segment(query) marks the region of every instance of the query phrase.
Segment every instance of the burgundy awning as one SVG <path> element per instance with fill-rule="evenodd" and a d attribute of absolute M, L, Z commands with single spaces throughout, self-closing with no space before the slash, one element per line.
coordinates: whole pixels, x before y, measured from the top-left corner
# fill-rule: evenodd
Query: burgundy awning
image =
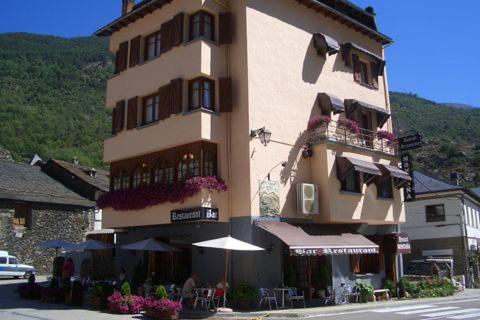
<path fill-rule="evenodd" d="M 277 237 L 289 247 L 291 255 L 306 256 L 329 255 L 373 254 L 379 254 L 379 246 L 360 234 L 346 233 L 341 233 L 337 226 L 333 225 L 322 225 L 316 224 L 297 226 L 284 222 L 274 221 L 262 221 L 257 223 L 257 226 Z"/>

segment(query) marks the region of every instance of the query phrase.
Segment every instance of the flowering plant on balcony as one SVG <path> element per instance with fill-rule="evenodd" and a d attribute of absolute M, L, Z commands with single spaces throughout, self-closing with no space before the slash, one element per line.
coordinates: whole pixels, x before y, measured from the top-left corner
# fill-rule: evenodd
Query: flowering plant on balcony
<path fill-rule="evenodd" d="M 326 125 L 328 126 L 331 121 L 331 119 L 329 116 L 323 115 L 318 116 L 317 114 L 317 116 L 313 116 L 308 122 L 308 127 L 307 125 L 308 130 L 314 130 L 321 126 Z"/>
<path fill-rule="evenodd" d="M 385 130 L 381 130 L 377 132 L 377 138 L 381 140 L 386 140 L 388 145 L 389 145 L 395 142 L 397 138 L 395 134 Z"/>
<path fill-rule="evenodd" d="M 136 189 L 118 190 L 109 192 L 101 195 L 97 201 L 97 206 L 102 209 L 109 207 L 117 211 L 140 210 L 152 206 L 169 202 L 171 203 L 182 202 L 204 189 L 221 191 L 226 191 L 227 187 L 224 181 L 219 178 L 211 176 L 205 177 L 195 177 L 179 182 L 169 184 L 165 183 L 156 184 L 149 186 L 143 186 Z"/>
<path fill-rule="evenodd" d="M 337 126 L 346 130 L 353 134 L 358 135 L 360 134 L 360 129 L 359 125 L 355 121 L 348 119 L 339 119 L 337 122 Z"/>

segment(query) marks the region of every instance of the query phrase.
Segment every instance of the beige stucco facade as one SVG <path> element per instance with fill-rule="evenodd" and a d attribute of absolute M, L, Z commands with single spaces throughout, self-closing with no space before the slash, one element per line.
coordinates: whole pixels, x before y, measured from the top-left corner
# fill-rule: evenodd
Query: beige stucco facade
<path fill-rule="evenodd" d="M 151 125 L 121 132 L 105 141 L 104 161 L 110 163 L 199 140 L 211 141 L 218 145 L 218 174 L 228 185 L 228 192 L 208 194 L 204 192 L 183 203 L 160 205 L 134 212 L 119 212 L 106 208 L 103 214 L 103 228 L 166 224 L 170 222 L 170 210 L 205 205 L 219 208 L 220 220 L 226 222 L 232 217 L 259 216 L 259 185 L 267 177 L 279 183 L 281 217 L 309 219 L 321 222 L 346 223 L 393 224 L 406 221 L 401 192 L 394 189 L 394 199 L 377 200 L 375 185 L 364 186 L 361 194 L 342 193 L 335 171 L 335 157 L 341 155 L 369 161 L 396 165 L 399 159 L 389 154 L 326 141 L 313 147 L 313 158 L 305 159 L 300 155 L 308 137 L 307 123 L 311 116 L 321 113 L 315 104 L 318 93 L 325 92 L 343 99 L 356 99 L 390 111 L 386 73 L 378 79 L 379 89 L 360 85 L 354 81 L 351 68 L 345 66 L 340 53 L 322 58 L 317 55 L 312 43 L 312 34 L 321 32 L 340 42 L 354 42 L 380 56 L 385 57 L 382 45 L 337 21 L 291 0 L 223 0 L 233 14 L 234 28 L 233 42 L 230 46 L 203 40 L 188 41 L 153 60 L 126 70 L 108 80 L 106 102 L 107 108 L 113 108 L 117 101 L 137 96 L 147 96 L 171 80 L 180 77 L 186 80 L 201 76 L 215 79 L 231 75 L 233 84 L 233 111 L 229 113 L 203 111 L 185 112 Z M 116 52 L 120 43 L 140 35 L 145 36 L 157 29 L 162 23 L 181 11 L 187 15 L 202 9 L 216 15 L 226 9 L 213 0 L 176 0 L 111 35 L 109 49 Z M 319 188 L 320 215 L 308 216 L 297 214 L 296 185 L 303 182 L 316 184 Z M 250 130 L 265 127 L 272 132 L 272 141 L 264 147 L 257 138 L 249 138 Z M 188 109 L 186 85 L 183 91 L 184 110 Z M 392 131 L 392 123 L 389 119 L 382 129 Z M 218 109 L 219 97 L 217 85 L 216 104 Z M 333 121 L 344 115 L 334 115 Z M 369 58 L 359 53 L 361 59 Z"/>

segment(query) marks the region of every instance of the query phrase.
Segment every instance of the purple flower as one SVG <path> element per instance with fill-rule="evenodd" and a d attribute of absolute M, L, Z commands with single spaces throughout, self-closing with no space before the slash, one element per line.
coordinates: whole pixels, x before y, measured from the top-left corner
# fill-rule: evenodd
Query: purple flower
<path fill-rule="evenodd" d="M 142 310 L 144 306 L 144 298 L 140 296 L 133 295 L 129 295 L 123 296 L 118 291 L 114 291 L 112 295 L 107 298 L 109 303 L 109 307 L 110 311 L 114 313 L 127 314 L 138 314 Z"/>
<path fill-rule="evenodd" d="M 395 134 L 385 130 L 381 130 L 377 132 L 377 135 L 378 139 L 385 140 L 387 140 L 387 143 L 393 143 L 397 138 Z"/>
<path fill-rule="evenodd" d="M 347 130 L 351 133 L 357 135 L 361 134 L 360 133 L 360 128 L 356 122 L 352 120 L 348 119 L 341 119 L 337 121 L 337 124 L 338 126 Z"/>
<path fill-rule="evenodd" d="M 160 299 L 156 300 L 156 299 L 149 298 L 145 300 L 144 309 L 146 310 L 150 310 L 158 312 L 164 312 L 170 314 L 172 314 L 176 312 L 180 312 L 182 309 L 182 305 L 181 303 L 177 301 L 173 301 L 166 299 Z"/>
<path fill-rule="evenodd" d="M 307 125 L 308 130 L 314 130 L 319 127 L 325 124 L 328 126 L 331 121 L 331 118 L 328 116 L 322 115 L 320 116 L 313 116 L 308 122 L 308 127 Z"/>

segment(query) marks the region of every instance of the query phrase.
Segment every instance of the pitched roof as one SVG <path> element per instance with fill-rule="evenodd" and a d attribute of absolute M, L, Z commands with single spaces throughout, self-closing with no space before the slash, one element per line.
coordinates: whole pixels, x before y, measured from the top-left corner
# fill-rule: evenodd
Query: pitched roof
<path fill-rule="evenodd" d="M 457 186 L 444 181 L 438 178 L 433 177 L 422 173 L 418 171 L 414 171 L 414 189 L 416 194 L 429 193 L 448 191 L 454 191 L 464 189 L 460 186 Z"/>
<path fill-rule="evenodd" d="M 0 199 L 15 200 L 30 202 L 53 204 L 68 205 L 83 207 L 94 207 L 95 203 L 84 198 L 69 189 L 46 174 L 42 172 L 40 167 L 20 163 L 11 161 L 0 160 Z"/>
<path fill-rule="evenodd" d="M 96 174 L 93 176 L 90 174 L 93 168 L 60 160 L 51 159 L 48 161 L 52 161 L 80 179 L 81 179 L 93 186 L 99 190 L 104 191 L 109 191 L 109 172 L 105 170 L 95 169 Z"/>

